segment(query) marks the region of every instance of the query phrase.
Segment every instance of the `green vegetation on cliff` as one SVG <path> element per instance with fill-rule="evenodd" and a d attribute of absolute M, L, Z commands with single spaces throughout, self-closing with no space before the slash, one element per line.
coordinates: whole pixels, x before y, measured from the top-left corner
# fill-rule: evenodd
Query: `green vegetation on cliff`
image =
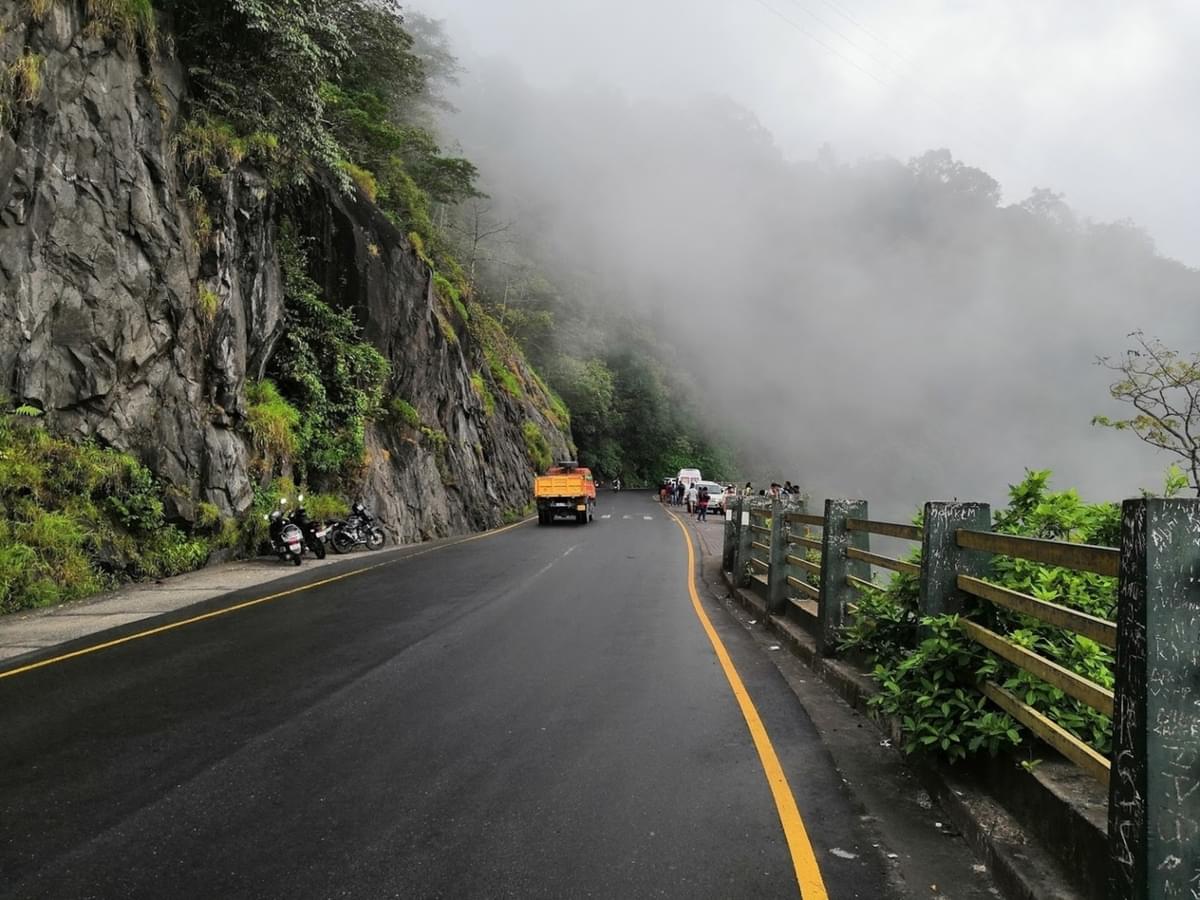
<path fill-rule="evenodd" d="M 202 505 L 197 523 L 190 533 L 165 521 L 163 498 L 166 491 L 145 467 L 129 456 L 88 443 L 57 439 L 43 427 L 38 409 L 0 410 L 0 613 L 78 599 L 130 579 L 157 578 L 191 570 L 205 562 L 213 548 L 235 544 L 241 539 L 235 522 L 221 519 L 215 508 Z"/>
<path fill-rule="evenodd" d="M 282 230 L 279 248 L 285 292 L 286 329 L 280 346 L 270 361 L 268 372 L 300 413 L 295 429 L 297 451 L 293 463 L 299 476 L 333 488 L 352 478 L 363 465 L 366 423 L 378 416 L 389 365 L 382 355 L 361 337 L 361 330 L 351 315 L 330 305 L 307 273 L 306 255 L 290 227 Z"/>
<path fill-rule="evenodd" d="M 429 123 L 437 103 L 437 79 L 449 75 L 454 63 L 440 46 L 436 26 L 419 19 L 424 51 L 406 28 L 398 4 L 384 0 L 317 0 L 302 6 L 283 0 L 157 0 L 175 22 L 175 43 L 195 91 L 179 134 L 180 160 L 190 181 L 193 210 L 202 242 L 211 234 L 210 207 L 218 200 L 222 178 L 244 162 L 261 169 L 280 190 L 306 189 L 313 177 L 331 179 L 374 204 L 407 236 L 415 253 L 429 266 L 438 302 L 434 312 L 443 340 L 458 347 L 469 336 L 468 358 L 484 357 L 471 383 L 489 417 L 495 410 L 497 393 L 533 406 L 552 424 L 565 430 L 571 417 L 560 399 L 530 371 L 523 352 L 492 313 L 474 299 L 473 286 L 444 230 L 433 223 L 466 199 L 479 198 L 476 169 L 468 160 L 444 154 Z M 360 338 L 356 322 L 315 285 L 296 229 L 284 228 L 280 248 L 287 299 L 287 331 L 268 372 L 283 401 L 299 414 L 291 454 L 273 447 L 264 472 L 295 470 L 325 486 L 352 483 L 363 463 L 364 427 L 372 418 L 403 425 L 409 417 L 379 408 L 388 375 L 385 361 Z M 262 406 L 251 401 L 252 416 Z"/>

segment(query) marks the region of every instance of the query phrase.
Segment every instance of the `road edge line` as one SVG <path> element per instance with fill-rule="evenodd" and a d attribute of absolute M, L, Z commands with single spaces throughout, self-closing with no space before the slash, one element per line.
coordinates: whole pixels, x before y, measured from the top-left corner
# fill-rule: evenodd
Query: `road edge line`
<path fill-rule="evenodd" d="M 1 680 L 141 639 L 194 624 L 336 582 L 434 552 L 500 534 L 509 531 L 533 521 L 533 516 L 512 524 L 418 551 L 293 588 L 249 600 L 174 622 L 137 632 L 0 672 Z"/>
<path fill-rule="evenodd" d="M 685 538 L 688 557 L 688 588 L 694 611 L 708 637 L 748 727 L 772 794 L 789 849 L 801 897 L 805 900 L 828 900 L 828 895 L 813 848 L 785 773 L 756 707 L 729 654 L 701 603 L 695 584 L 695 548 L 687 527 L 674 512 L 667 510 L 668 514 L 680 528 Z"/>

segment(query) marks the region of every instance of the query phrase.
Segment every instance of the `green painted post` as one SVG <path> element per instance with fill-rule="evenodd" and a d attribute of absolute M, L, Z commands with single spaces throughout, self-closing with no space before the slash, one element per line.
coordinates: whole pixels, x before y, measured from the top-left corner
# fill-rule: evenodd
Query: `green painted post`
<path fill-rule="evenodd" d="M 751 521 L 750 513 L 751 505 L 751 498 L 744 498 L 739 502 L 738 513 L 738 538 L 736 558 L 736 568 L 734 574 L 734 583 L 739 587 L 749 587 L 750 579 L 747 570 L 751 556 L 752 548 L 753 533 L 750 527 Z"/>
<path fill-rule="evenodd" d="M 1127 500 L 1123 505 L 1118 599 L 1113 761 L 1110 780 L 1109 841 L 1113 866 L 1111 896 L 1129 900 L 1200 897 L 1200 500 L 1154 499 Z"/>
<path fill-rule="evenodd" d="M 845 552 L 848 546 L 869 551 L 869 533 L 860 531 L 849 531 L 846 527 L 847 518 L 867 518 L 868 503 L 862 500 L 828 499 L 825 502 L 819 606 L 819 625 L 818 642 L 820 654 L 829 657 L 835 656 L 845 618 L 845 606 L 856 598 L 856 590 L 847 583 L 846 576 L 850 574 L 869 581 L 870 571 L 868 563 L 847 558 Z"/>
<path fill-rule="evenodd" d="M 741 501 L 738 497 L 732 506 L 726 501 L 724 513 L 723 549 L 722 566 L 724 571 L 732 573 L 735 569 L 736 561 L 738 528 L 737 523 Z"/>
<path fill-rule="evenodd" d="M 969 502 L 930 502 L 925 504 L 921 562 L 919 611 L 921 616 L 935 616 L 961 613 L 966 597 L 957 587 L 957 575 L 962 574 L 982 577 L 987 574 L 990 557 L 988 553 L 958 548 L 955 534 L 959 530 L 991 531 L 990 504 Z"/>
<path fill-rule="evenodd" d="M 772 518 L 770 544 L 770 568 L 768 574 L 768 610 L 770 614 L 779 615 L 785 612 L 787 604 L 787 576 L 789 569 L 786 561 L 787 551 L 787 526 L 785 514 L 792 509 L 790 505 L 786 505 L 775 499 L 772 504 Z"/>

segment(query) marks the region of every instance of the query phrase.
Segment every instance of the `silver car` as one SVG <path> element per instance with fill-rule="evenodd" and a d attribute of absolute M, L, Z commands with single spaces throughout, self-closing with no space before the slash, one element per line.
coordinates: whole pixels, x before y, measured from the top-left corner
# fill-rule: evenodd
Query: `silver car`
<path fill-rule="evenodd" d="M 707 488 L 709 496 L 708 511 L 715 514 L 723 514 L 725 508 L 726 496 L 726 490 L 725 486 L 714 482 L 704 481 L 699 481 L 696 486 L 698 494 L 700 487 Z"/>

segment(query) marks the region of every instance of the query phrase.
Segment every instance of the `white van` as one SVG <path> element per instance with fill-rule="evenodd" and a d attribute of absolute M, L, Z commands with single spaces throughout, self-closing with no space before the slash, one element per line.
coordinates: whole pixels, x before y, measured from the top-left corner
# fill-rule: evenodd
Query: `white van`
<path fill-rule="evenodd" d="M 678 470 L 676 481 L 682 483 L 689 488 L 702 480 L 700 469 L 688 468 Z"/>

